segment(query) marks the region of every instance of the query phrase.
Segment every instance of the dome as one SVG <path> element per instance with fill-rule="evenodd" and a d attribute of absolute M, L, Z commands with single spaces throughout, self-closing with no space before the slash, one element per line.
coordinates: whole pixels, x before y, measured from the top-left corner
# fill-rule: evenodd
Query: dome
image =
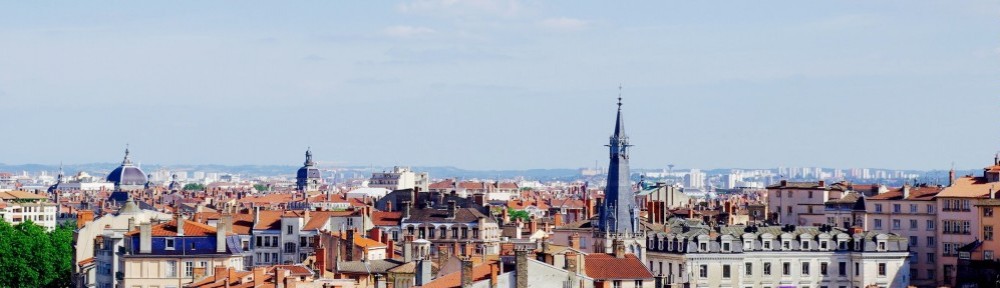
<path fill-rule="evenodd" d="M 139 189 L 143 188 L 147 182 L 147 177 L 143 171 L 138 167 L 134 166 L 129 158 L 129 151 L 127 148 L 125 152 L 125 157 L 121 165 L 109 174 L 106 179 L 109 182 L 114 183 L 116 187 L 124 187 L 135 186 Z"/>
<path fill-rule="evenodd" d="M 312 155 L 311 150 L 306 150 L 306 161 L 304 162 L 304 166 L 300 168 L 297 172 L 296 179 L 315 179 L 322 178 L 319 169 L 314 166 L 315 164 L 312 159 Z"/>

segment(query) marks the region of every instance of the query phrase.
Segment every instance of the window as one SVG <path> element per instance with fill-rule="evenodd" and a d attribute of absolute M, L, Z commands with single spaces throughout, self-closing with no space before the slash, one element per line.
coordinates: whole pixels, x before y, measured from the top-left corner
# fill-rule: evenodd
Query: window
<path fill-rule="evenodd" d="M 747 251 L 752 250 L 753 246 L 753 241 L 751 240 L 746 240 L 748 241 L 744 241 L 743 248 L 743 250 Z"/>
<path fill-rule="evenodd" d="M 877 249 L 880 251 L 885 251 L 886 249 L 886 242 L 884 241 L 879 241 L 877 244 Z"/>
<path fill-rule="evenodd" d="M 165 265 L 166 270 L 165 273 L 167 277 L 176 277 L 177 275 L 177 262 L 172 260 L 166 262 L 166 267 Z"/>
<path fill-rule="evenodd" d="M 622 287 L 621 282 L 621 280 L 614 280 L 612 283 L 612 288 L 620 288 Z"/>
<path fill-rule="evenodd" d="M 933 220 L 926 220 L 926 230 L 935 230 L 935 221 Z"/>
<path fill-rule="evenodd" d="M 875 204 L 875 212 L 878 213 L 882 213 L 882 204 Z"/>
<path fill-rule="evenodd" d="M 874 229 L 882 229 L 882 223 L 881 219 L 874 219 Z"/>
<path fill-rule="evenodd" d="M 993 260 L 994 258 L 994 252 L 991 250 L 985 250 L 984 253 L 984 259 L 987 260 Z"/>
<path fill-rule="evenodd" d="M 854 262 L 854 274 L 855 276 L 859 276 L 860 274 L 860 263 L 856 262 Z"/>
<path fill-rule="evenodd" d="M 632 287 L 638 288 L 642 288 L 643 286 L 643 281 L 641 280 L 635 280 L 634 282 L 634 286 Z"/>
<path fill-rule="evenodd" d="M 764 263 L 763 264 L 763 274 L 766 275 L 771 275 L 771 264 L 770 262 L 766 262 Z"/>
<path fill-rule="evenodd" d="M 771 241 L 769 240 L 764 240 L 762 241 L 763 249 L 767 250 L 771 249 Z"/>
<path fill-rule="evenodd" d="M 893 219 L 892 222 L 892 228 L 893 230 L 897 230 L 901 229 L 901 221 L 898 219 Z"/>
<path fill-rule="evenodd" d="M 887 273 L 886 268 L 886 263 L 878 263 L 878 276 L 886 276 Z"/>
<path fill-rule="evenodd" d="M 708 251 L 708 248 L 707 243 L 702 242 L 700 243 L 699 244 L 699 251 L 704 252 Z"/>
<path fill-rule="evenodd" d="M 722 251 L 725 252 L 729 252 L 730 250 L 730 244 L 729 242 L 726 242 L 722 243 Z"/>
<path fill-rule="evenodd" d="M 908 246 L 911 247 L 918 246 L 918 237 L 916 236 L 909 236 L 909 241 Z"/>
<path fill-rule="evenodd" d="M 189 262 L 185 262 L 184 273 L 184 277 L 192 277 L 193 275 L 194 262 L 188 261 Z"/>
<path fill-rule="evenodd" d="M 846 276 L 847 274 L 847 270 L 846 262 L 839 262 L 838 269 L 839 267 L 838 275 L 841 276 Z"/>
<path fill-rule="evenodd" d="M 935 237 L 933 236 L 927 236 L 926 239 L 926 243 L 927 247 L 932 248 L 930 247 L 935 247 L 936 245 Z"/>
<path fill-rule="evenodd" d="M 828 274 L 828 263 L 826 262 L 821 262 L 820 265 L 820 275 L 823 276 L 827 276 Z"/>
<path fill-rule="evenodd" d="M 935 262 L 935 253 L 926 253 L 926 262 L 929 264 L 934 264 Z"/>
<path fill-rule="evenodd" d="M 986 225 L 984 226 L 983 227 L 983 236 L 984 240 L 989 241 L 991 241 L 993 238 L 993 226 L 991 225 Z"/>
<path fill-rule="evenodd" d="M 175 250 L 175 238 L 165 238 L 165 250 Z"/>
<path fill-rule="evenodd" d="M 790 241 L 784 240 L 786 241 L 782 241 L 782 248 L 783 250 L 787 250 L 790 249 Z"/>
<path fill-rule="evenodd" d="M 722 268 L 723 273 L 722 277 L 725 278 L 730 278 L 731 266 L 729 265 L 723 265 Z"/>
<path fill-rule="evenodd" d="M 914 219 L 912 219 L 908 222 L 910 223 L 909 228 L 911 230 L 917 230 L 918 228 L 918 221 Z"/>
<path fill-rule="evenodd" d="M 901 213 L 901 204 L 893 204 L 893 213 Z"/>
<path fill-rule="evenodd" d="M 286 234 L 293 234 L 293 225 L 287 225 L 286 228 Z"/>
<path fill-rule="evenodd" d="M 914 214 L 919 212 L 916 204 L 910 204 L 909 207 L 909 212 Z"/>
<path fill-rule="evenodd" d="M 828 248 L 828 241 L 824 240 L 822 240 L 819 242 L 820 246 L 820 250 L 827 250 Z"/>
<path fill-rule="evenodd" d="M 791 215 L 792 213 L 792 206 L 787 206 L 787 210 L 786 214 Z"/>
<path fill-rule="evenodd" d="M 782 265 L 782 275 L 790 275 L 791 273 L 791 263 L 789 262 L 783 262 Z"/>
<path fill-rule="evenodd" d="M 935 208 L 933 204 L 927 204 L 926 206 L 926 210 L 928 214 L 934 214 L 936 209 Z"/>
<path fill-rule="evenodd" d="M 707 278 L 708 276 L 707 265 L 706 265 L 702 264 L 704 265 L 699 265 L 699 276 L 702 278 Z"/>
<path fill-rule="evenodd" d="M 808 198 L 813 198 L 813 191 L 808 191 Z"/>
<path fill-rule="evenodd" d="M 745 265 L 745 269 L 744 274 L 748 276 L 752 275 L 752 270 L 753 266 L 752 263 L 748 262 L 747 262 L 743 265 Z"/>
<path fill-rule="evenodd" d="M 810 271 L 810 263 L 808 262 L 802 262 L 801 265 L 801 274 L 804 275 L 809 275 Z"/>

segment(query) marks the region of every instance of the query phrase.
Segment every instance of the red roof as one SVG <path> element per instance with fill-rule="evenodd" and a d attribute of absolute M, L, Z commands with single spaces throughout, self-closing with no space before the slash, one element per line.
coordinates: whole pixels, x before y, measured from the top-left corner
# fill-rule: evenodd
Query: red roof
<path fill-rule="evenodd" d="M 653 279 L 653 276 L 635 255 L 631 254 L 626 254 L 625 258 L 616 258 L 611 254 L 594 253 L 585 256 L 585 271 L 588 276 L 597 280 L 604 280 L 615 279 L 619 280 L 638 279 Z"/>
<path fill-rule="evenodd" d="M 211 226 L 197 222 L 188 220 L 184 220 L 184 236 L 212 236 L 216 234 L 216 228 Z M 177 220 L 172 221 L 156 225 L 152 227 L 151 236 L 177 236 Z M 136 235 L 140 233 L 140 229 L 136 229 L 125 234 L 128 236 Z"/>
<path fill-rule="evenodd" d="M 422 286 L 416 286 L 414 287 L 433 288 L 444 288 L 461 287 L 461 271 L 456 271 L 435 279 L 433 281 L 429 282 Z M 498 265 L 496 261 L 489 261 L 487 262 L 472 268 L 472 281 L 474 282 L 483 280 L 489 278 L 491 273 L 491 266 Z"/>
<path fill-rule="evenodd" d="M 401 211 L 390 212 L 380 211 L 372 211 L 372 219 L 373 225 L 378 226 L 399 226 L 401 221 L 402 215 Z"/>

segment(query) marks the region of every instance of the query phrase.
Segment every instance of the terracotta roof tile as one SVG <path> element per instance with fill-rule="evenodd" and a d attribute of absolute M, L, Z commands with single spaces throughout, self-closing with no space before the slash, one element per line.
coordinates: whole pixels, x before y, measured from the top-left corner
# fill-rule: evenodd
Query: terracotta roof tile
<path fill-rule="evenodd" d="M 990 189 L 997 192 L 1000 187 L 999 183 L 988 183 L 984 177 L 974 177 L 966 176 L 955 180 L 950 187 L 944 188 L 941 192 L 937 194 L 937 197 L 948 197 L 971 198 L 985 198 L 988 196 Z"/>
<path fill-rule="evenodd" d="M 616 258 L 612 255 L 599 253 L 585 255 L 585 270 L 587 275 L 595 280 L 614 279 L 651 279 L 654 277 L 634 254 L 627 254 L 625 258 Z"/>
<path fill-rule="evenodd" d="M 434 281 L 429 282 L 422 286 L 416 286 L 414 287 L 433 288 L 444 288 L 461 287 L 461 271 L 457 271 L 432 280 Z M 472 278 L 473 282 L 484 280 L 490 277 L 491 270 L 491 266 L 495 265 L 499 262 L 493 261 L 488 261 L 488 262 L 480 265 L 474 266 L 472 270 L 473 277 Z"/>
<path fill-rule="evenodd" d="M 929 201 L 934 199 L 934 197 L 944 190 L 944 187 L 910 187 L 909 197 L 905 200 L 925 200 Z M 903 199 L 903 188 L 893 188 L 886 192 L 868 197 L 871 200 L 899 200 Z"/>
<path fill-rule="evenodd" d="M 372 221 L 374 225 L 379 226 L 399 226 L 401 222 L 402 216 L 402 212 L 400 211 L 391 212 L 379 211 L 372 211 Z"/>
<path fill-rule="evenodd" d="M 215 227 L 189 220 L 184 220 L 184 236 L 211 236 L 216 234 L 216 230 Z M 172 220 L 172 221 L 156 225 L 152 227 L 151 236 L 165 237 L 166 236 L 177 236 L 177 220 Z M 139 229 L 135 229 L 125 234 L 128 236 L 138 235 L 141 231 Z"/>

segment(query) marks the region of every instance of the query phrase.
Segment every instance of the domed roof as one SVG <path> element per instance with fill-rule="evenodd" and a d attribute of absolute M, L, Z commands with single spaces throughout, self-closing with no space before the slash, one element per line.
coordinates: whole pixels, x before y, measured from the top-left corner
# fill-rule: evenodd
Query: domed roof
<path fill-rule="evenodd" d="M 304 162 L 304 166 L 298 169 L 296 179 L 311 179 L 322 178 L 319 169 L 314 166 L 315 164 L 312 158 L 311 148 L 306 151 L 306 161 Z"/>
<path fill-rule="evenodd" d="M 124 160 L 121 165 L 115 169 L 107 176 L 106 180 L 113 183 L 117 186 L 144 186 L 147 182 L 147 177 L 143 171 L 138 167 L 134 166 L 129 157 L 129 150 L 126 148 Z"/>

